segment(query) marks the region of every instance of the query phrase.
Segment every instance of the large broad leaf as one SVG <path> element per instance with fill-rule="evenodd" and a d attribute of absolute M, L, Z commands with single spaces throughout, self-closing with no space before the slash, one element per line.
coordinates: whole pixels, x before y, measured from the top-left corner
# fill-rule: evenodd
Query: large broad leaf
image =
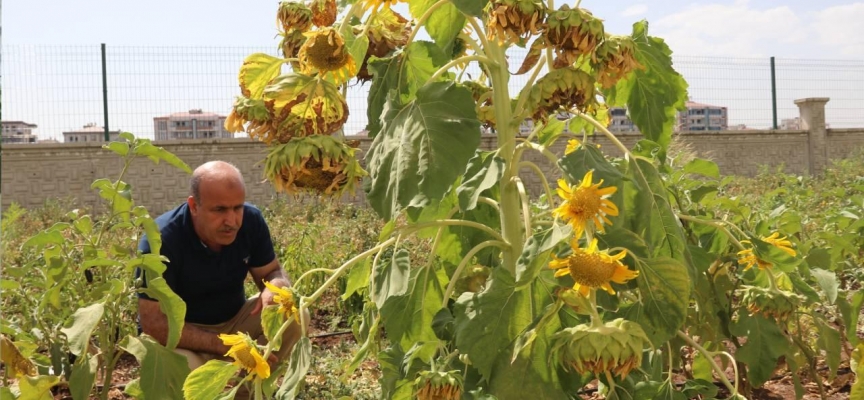
<path fill-rule="evenodd" d="M 443 297 L 443 291 L 435 270 L 431 265 L 412 269 L 408 292 L 404 295 L 392 297 L 381 307 L 381 317 L 389 340 L 393 343 L 397 343 L 403 348 L 409 348 L 418 342 L 437 342 L 437 337 L 433 329 L 433 321 L 436 314 L 441 308 Z M 420 358 L 426 362 L 434 353 L 434 348 L 432 353 Z"/>
<path fill-rule="evenodd" d="M 636 70 L 628 77 L 619 81 L 617 85 L 607 92 L 607 101 L 612 106 L 626 106 L 631 119 L 645 137 L 666 148 L 670 142 L 677 111 L 684 108 L 687 97 L 687 84 L 681 75 L 673 69 L 671 57 L 672 52 L 662 39 L 648 36 L 648 22 L 642 21 L 634 24 L 632 36 L 636 46 L 635 57 L 644 68 Z"/>
<path fill-rule="evenodd" d="M 464 180 L 456 191 L 459 201 L 459 208 L 463 211 L 471 210 L 476 207 L 477 201 L 481 193 L 497 184 L 503 175 L 505 166 L 502 158 L 495 156 L 495 153 L 478 151 L 476 155 L 469 161 L 468 167 L 464 175 Z"/>
<path fill-rule="evenodd" d="M 72 317 L 72 324 L 67 328 L 60 329 L 67 337 L 71 353 L 80 356 L 86 352 L 89 344 L 90 337 L 101 319 L 104 312 L 104 304 L 100 303 L 94 303 L 92 305 L 76 310 Z"/>
<path fill-rule="evenodd" d="M 409 44 L 402 53 L 384 59 L 371 58 L 368 64 L 369 69 L 374 75 L 373 81 L 369 91 L 368 100 L 367 117 L 368 123 L 366 128 L 370 137 L 375 137 L 381 131 L 385 115 L 384 108 L 392 92 L 402 105 L 414 99 L 417 92 L 437 70 L 448 62 L 449 58 L 434 43 L 422 41 L 416 41 Z"/>
<path fill-rule="evenodd" d="M 398 249 L 389 256 L 383 256 L 377 265 L 373 266 L 371 288 L 369 296 L 379 309 L 384 306 L 387 300 L 391 297 L 403 295 L 407 292 L 409 287 L 410 259 L 408 251 L 404 249 Z"/>
<path fill-rule="evenodd" d="M 357 65 L 359 66 L 366 55 L 369 44 L 369 39 L 367 35 L 363 35 L 358 38 L 354 33 L 352 24 L 343 24 L 339 32 L 345 40 L 345 44 L 349 51 L 349 53 Z"/>
<path fill-rule="evenodd" d="M 465 14 L 470 16 L 479 17 L 483 16 L 483 11 L 485 7 L 489 2 L 489 0 L 453 0 L 452 3 L 461 11 Z"/>
<path fill-rule="evenodd" d="M 784 354 L 790 344 L 776 323 L 768 320 L 759 315 L 750 315 L 745 312 L 740 312 L 738 321 L 731 328 L 731 333 L 739 337 L 746 337 L 748 342 L 736 352 L 736 359 L 748 365 L 748 376 L 754 387 L 760 386 L 771 377 L 779 357 Z"/>
<path fill-rule="evenodd" d="M 167 316 L 169 329 L 166 345 L 169 349 L 175 348 L 179 342 L 181 332 L 185 321 L 186 305 L 184 301 L 175 293 L 171 289 L 162 276 L 147 280 L 148 287 L 140 289 L 139 290 L 159 302 L 160 310 Z"/>
<path fill-rule="evenodd" d="M 581 182 L 587 172 L 593 170 L 593 179 L 598 182 L 601 178 L 604 182 L 604 186 L 617 186 L 625 177 L 617 168 L 608 161 L 600 150 L 593 146 L 589 145 L 588 146 L 582 145 L 572 152 L 562 157 L 559 161 L 559 165 L 564 173 L 564 175 L 571 184 L 577 184 Z"/>
<path fill-rule="evenodd" d="M 183 392 L 186 400 L 210 400 L 216 398 L 224 389 L 228 381 L 236 374 L 240 367 L 234 364 L 220 360 L 210 360 L 202 366 L 194 370 L 187 378 L 183 384 Z"/>
<path fill-rule="evenodd" d="M 817 348 L 825 352 L 825 361 L 829 368 L 831 373 L 830 378 L 832 379 L 836 377 L 837 372 L 841 359 L 841 337 L 840 332 L 830 325 L 819 316 L 813 316 L 819 331 L 819 336 L 817 340 Z"/>
<path fill-rule="evenodd" d="M 148 399 L 178 399 L 183 397 L 183 384 L 190 371 L 187 360 L 184 356 L 164 347 L 147 335 L 143 335 L 139 337 L 128 336 L 124 350 L 135 356 L 140 366 L 140 375 L 139 388 Z"/>
<path fill-rule="evenodd" d="M 637 282 L 642 299 L 643 319 L 640 318 L 640 322 L 654 345 L 658 347 L 673 337 L 686 320 L 690 294 L 690 282 L 686 267 L 676 260 L 666 257 L 653 259 L 641 260 L 637 262 L 640 273 Z"/>
<path fill-rule="evenodd" d="M 60 376 L 52 376 L 42 375 L 40 376 L 32 377 L 26 376 L 19 380 L 19 385 L 20 395 L 16 400 L 49 400 L 53 399 L 51 392 L 51 388 L 60 383 Z"/>
<path fill-rule="evenodd" d="M 520 288 L 531 284 L 543 269 L 548 267 L 548 264 L 551 258 L 551 249 L 564 240 L 570 237 L 573 229 L 568 225 L 560 226 L 556 225 L 551 228 L 537 233 L 529 238 L 523 247 L 522 255 L 517 259 L 516 272 L 516 285 Z"/>
<path fill-rule="evenodd" d="M 279 305 L 271 305 L 263 308 L 261 312 L 261 322 L 262 328 L 269 345 L 273 348 L 273 351 L 278 351 L 281 346 L 282 339 L 282 335 L 278 335 L 280 329 L 285 321 L 285 314 L 279 311 Z"/>
<path fill-rule="evenodd" d="M 840 309 L 846 330 L 846 335 L 851 345 L 857 346 L 859 340 L 857 337 L 857 328 L 861 310 L 864 303 L 864 290 L 859 290 L 852 295 L 851 302 L 846 300 L 845 296 L 838 297 L 838 308 Z"/>
<path fill-rule="evenodd" d="M 94 357 L 86 353 L 83 356 L 78 358 L 75 364 L 72 368 L 69 384 L 70 391 L 73 399 L 87 399 L 94 385 L 98 368 L 99 361 L 98 357 Z"/>
<path fill-rule="evenodd" d="M 473 99 L 469 91 L 454 84 L 441 82 L 429 84 L 420 89 L 415 100 L 400 108 L 392 98 L 385 109 L 383 130 L 373 141 L 367 159 L 371 180 L 367 195 L 370 204 L 382 218 L 388 220 L 398 211 L 407 207 L 422 207 L 434 200 L 440 200 L 465 168 L 480 143 L 480 132 Z"/>
<path fill-rule="evenodd" d="M 465 17 L 456 5 L 449 2 L 440 6 L 432 12 L 425 25 L 426 30 L 436 43 L 445 53 L 449 54 L 453 48 L 453 43 L 460 31 L 464 28 L 466 21 Z M 409 10 L 414 17 L 418 19 L 428 10 L 439 1 L 437 0 L 411 0 L 409 3 Z M 468 6 L 472 11 L 476 11 L 476 5 L 472 5 L 465 1 L 462 6 Z"/>
<path fill-rule="evenodd" d="M 406 357 L 406 352 L 398 345 L 394 345 L 383 351 L 378 354 L 378 361 L 383 373 L 380 380 L 382 393 L 380 398 L 394 400 L 406 400 L 413 399 L 413 382 L 419 372 L 424 370 L 428 370 L 429 366 L 420 360 L 414 358 L 406 364 L 404 361 Z"/>
<path fill-rule="evenodd" d="M 239 74 L 239 82 L 244 95 L 251 99 L 259 99 L 263 96 L 264 89 L 271 80 L 280 74 L 283 60 L 263 53 L 255 53 L 247 57 L 244 61 Z"/>
<path fill-rule="evenodd" d="M 368 258 L 366 260 L 351 268 L 347 276 L 346 288 L 340 299 L 344 301 L 351 297 L 352 295 L 369 286 L 369 279 L 371 272 L 372 259 Z"/>
<path fill-rule="evenodd" d="M 292 351 L 288 371 L 284 378 L 280 387 L 276 394 L 276 399 L 282 399 L 286 400 L 295 398 L 300 388 L 300 382 L 304 380 L 311 364 L 312 352 L 312 347 L 310 339 L 304 335 L 295 345 Z"/>
<path fill-rule="evenodd" d="M 839 284 L 835 273 L 830 271 L 819 269 L 813 269 L 812 274 L 816 282 L 822 290 L 830 304 L 834 304 L 838 296 Z"/>

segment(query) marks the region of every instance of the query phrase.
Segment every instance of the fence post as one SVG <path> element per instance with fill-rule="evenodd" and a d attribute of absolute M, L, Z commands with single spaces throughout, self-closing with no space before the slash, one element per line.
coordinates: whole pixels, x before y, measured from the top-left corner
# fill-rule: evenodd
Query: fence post
<path fill-rule="evenodd" d="M 101 43 L 101 55 L 102 77 L 103 99 L 104 128 L 104 138 L 105 142 L 110 141 L 109 130 L 108 110 L 107 89 L 107 80 L 106 57 L 106 47 L 105 43 Z"/>
<path fill-rule="evenodd" d="M 801 124 L 801 128 L 808 130 L 809 166 L 809 175 L 816 175 L 824 170 L 828 162 L 828 153 L 827 132 L 825 120 L 825 106 L 830 99 L 826 97 L 820 98 L 806 98 L 793 101 L 799 108 Z"/>
<path fill-rule="evenodd" d="M 775 64 L 775 57 L 771 56 L 770 59 L 771 81 L 772 102 L 773 124 L 773 129 L 778 129 L 777 116 L 777 100 L 776 87 Z"/>

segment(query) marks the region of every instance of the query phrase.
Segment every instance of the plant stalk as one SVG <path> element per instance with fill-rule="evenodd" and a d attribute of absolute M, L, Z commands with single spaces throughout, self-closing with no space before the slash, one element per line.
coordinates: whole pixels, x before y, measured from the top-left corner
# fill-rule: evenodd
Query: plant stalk
<path fill-rule="evenodd" d="M 719 366 L 713 358 L 714 357 L 714 353 L 707 350 L 683 332 L 681 331 L 677 331 L 676 335 L 703 354 L 703 355 L 717 374 L 722 382 L 732 394 L 738 394 L 738 389 L 737 378 L 734 386 L 725 375 L 725 371 Z"/>

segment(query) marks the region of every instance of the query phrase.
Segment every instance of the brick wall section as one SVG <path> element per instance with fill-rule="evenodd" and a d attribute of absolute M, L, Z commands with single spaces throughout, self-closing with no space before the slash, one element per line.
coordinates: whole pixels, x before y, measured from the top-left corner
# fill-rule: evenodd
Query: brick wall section
<path fill-rule="evenodd" d="M 6 145 L 2 146 L 2 206 L 5 210 L 13 201 L 25 207 L 37 207 L 49 198 L 75 197 L 80 206 L 99 209 L 104 203 L 90 186 L 93 181 L 100 178 L 116 179 L 122 167 L 119 157 L 95 143 L 65 144 L 26 144 Z M 864 129 L 824 129 L 824 112 L 822 139 L 813 139 L 811 131 L 727 131 L 680 134 L 676 139 L 688 144 L 700 156 L 711 159 L 719 165 L 722 174 L 751 176 L 756 174 L 761 166 L 783 166 L 786 172 L 798 174 L 819 173 L 829 160 L 848 157 L 854 149 L 864 146 Z M 263 144 L 245 139 L 209 139 L 155 142 L 194 168 L 207 161 L 219 159 L 233 163 L 244 172 L 248 200 L 260 206 L 265 206 L 282 194 L 277 195 L 269 183 L 263 181 L 263 164 L 266 148 Z M 154 216 L 165 211 L 185 200 L 188 195 L 188 175 L 165 163 L 155 165 L 147 159 L 139 159 L 131 166 L 125 181 L 131 184 L 135 203 L 146 206 Z M 539 165 L 553 188 L 561 173 L 542 155 L 529 149 L 523 159 Z M 528 191 L 535 196 L 544 192 L 540 178 L 528 168 L 523 168 L 521 175 Z M 604 136 L 591 136 L 588 141 L 599 144 L 605 153 L 620 157 L 620 151 Z M 641 135 L 622 135 L 618 137 L 628 149 L 641 139 Z M 366 202 L 361 189 L 353 196 L 347 195 L 341 200 L 358 204 Z M 495 136 L 483 136 L 480 146 L 485 149 L 496 148 Z M 555 154 L 562 154 L 567 140 L 559 140 L 551 150 Z M 372 142 L 368 138 L 360 138 L 361 158 Z M 814 143 L 823 143 L 824 149 L 812 149 Z"/>

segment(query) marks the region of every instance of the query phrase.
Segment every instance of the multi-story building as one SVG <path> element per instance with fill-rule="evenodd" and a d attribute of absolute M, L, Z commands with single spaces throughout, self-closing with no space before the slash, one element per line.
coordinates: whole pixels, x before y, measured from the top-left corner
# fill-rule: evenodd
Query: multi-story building
<path fill-rule="evenodd" d="M 728 123 L 727 108 L 689 101 L 687 101 L 685 110 L 678 113 L 676 131 L 711 131 L 728 130 Z"/>
<path fill-rule="evenodd" d="M 208 138 L 231 138 L 234 136 L 224 128 L 224 123 L 226 116 L 219 115 L 214 113 L 204 112 L 200 109 L 193 109 L 186 112 L 173 113 L 169 115 L 153 118 L 154 126 L 155 140 L 199 139 Z"/>
<path fill-rule="evenodd" d="M 628 116 L 626 108 L 620 107 L 613 107 L 609 109 L 610 123 L 608 127 L 609 131 L 615 133 L 627 133 L 631 132 L 638 133 L 639 129 Z"/>
<path fill-rule="evenodd" d="M 94 123 L 88 123 L 81 129 L 70 131 L 66 131 L 62 132 L 65 143 L 94 142 L 105 142 L 105 128 L 98 126 Z M 120 130 L 109 131 L 109 141 L 115 141 L 119 139 Z"/>
<path fill-rule="evenodd" d="M 38 139 L 36 135 L 32 132 L 38 125 L 20 121 L 2 121 L 2 143 L 36 143 Z"/>

